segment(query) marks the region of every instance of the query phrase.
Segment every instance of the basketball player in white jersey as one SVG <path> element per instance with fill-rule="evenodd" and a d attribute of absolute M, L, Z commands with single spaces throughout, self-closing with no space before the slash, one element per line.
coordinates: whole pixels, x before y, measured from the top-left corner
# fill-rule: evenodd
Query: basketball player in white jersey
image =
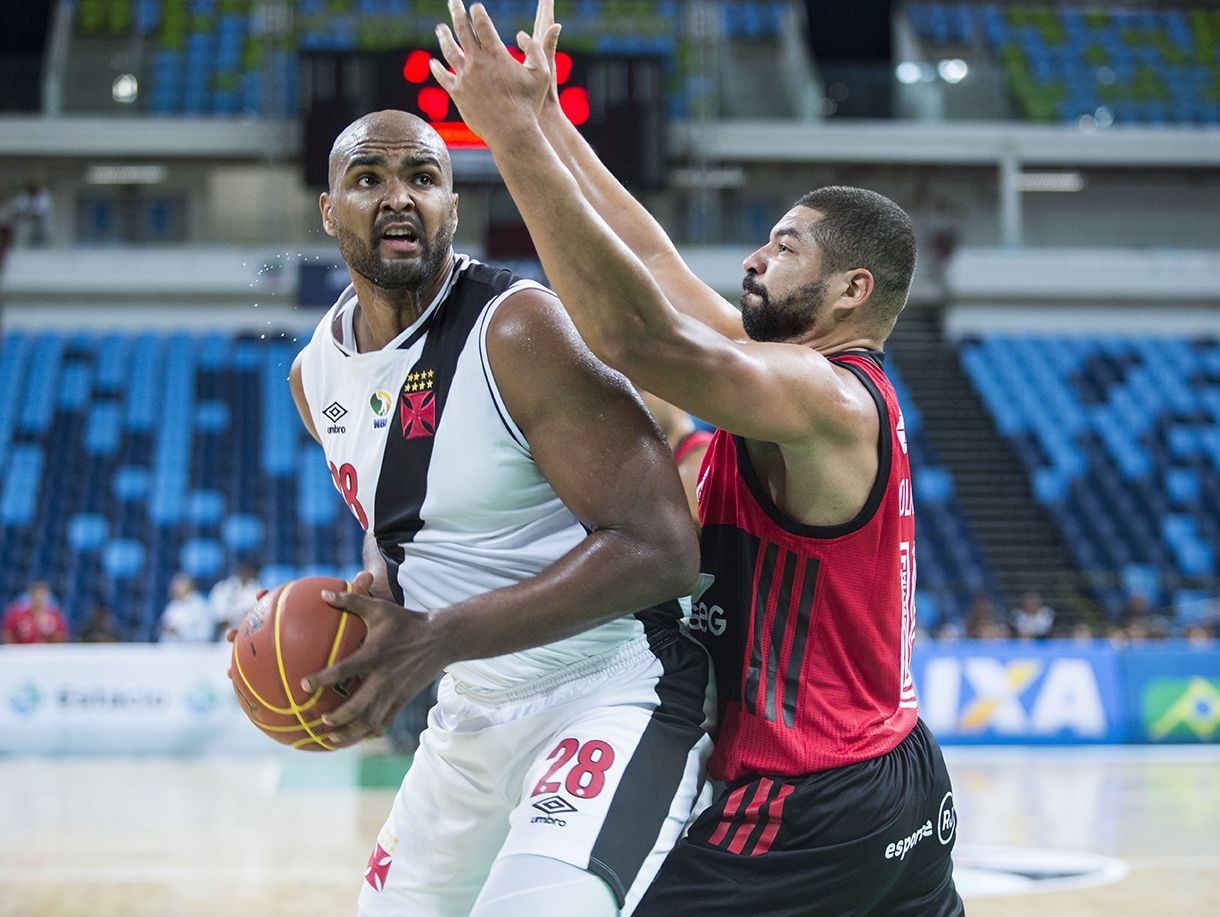
<path fill-rule="evenodd" d="M 360 915 L 605 915 L 630 913 L 691 815 L 710 745 L 704 726 L 708 670 L 703 650 L 679 631 L 676 597 L 690 591 L 698 573 L 695 534 L 670 452 L 628 383 L 590 355 L 555 296 L 543 286 L 452 252 L 457 213 L 449 156 L 438 134 L 415 116 L 387 110 L 360 118 L 335 140 L 321 211 L 324 230 L 335 238 L 353 279 L 294 363 L 290 381 L 303 422 L 324 450 L 337 489 L 378 546 L 394 600 L 323 593 L 332 604 L 365 618 L 369 637 L 355 654 L 305 679 L 306 689 L 345 688 L 353 675 L 363 680 L 326 722 L 335 743 L 345 744 L 383 731 L 401 706 L 444 671 L 438 702 L 363 876 Z"/>

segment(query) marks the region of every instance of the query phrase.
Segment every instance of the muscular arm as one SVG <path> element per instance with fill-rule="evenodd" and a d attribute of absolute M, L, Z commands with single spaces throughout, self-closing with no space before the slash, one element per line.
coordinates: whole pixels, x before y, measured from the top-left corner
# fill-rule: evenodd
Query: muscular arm
<path fill-rule="evenodd" d="M 857 383 L 809 347 L 738 340 L 676 309 L 649 269 L 588 202 L 538 124 L 533 97 L 538 80 L 540 47 L 532 46 L 534 69 L 519 66 L 507 53 L 482 7 L 472 11 L 478 42 L 458 0 L 450 0 L 461 49 L 445 29 L 440 46 L 457 73 L 450 73 L 433 61 L 433 73 L 456 101 L 470 126 L 486 139 L 508 188 L 525 221 L 547 273 L 584 339 L 599 357 L 649 391 L 714 424 L 751 439 L 780 444 L 836 444 L 853 439 L 863 417 L 873 410 Z"/>
<path fill-rule="evenodd" d="M 553 78 L 538 119 L 545 136 L 560 161 L 571 174 L 585 200 L 650 272 L 669 301 L 680 311 L 703 322 L 728 337 L 739 340 L 745 337 L 739 310 L 710 288 L 691 271 L 662 227 L 646 208 L 627 190 L 601 161 L 593 149 L 561 109 Z M 539 0 L 534 35 L 543 45 L 553 72 L 556 33 L 552 33 L 549 42 L 545 38 L 554 19 L 554 0 Z"/>
<path fill-rule="evenodd" d="M 363 615 L 370 628 L 362 649 L 311 679 L 312 686 L 336 683 L 355 673 L 365 675 L 360 690 L 330 718 L 339 741 L 346 742 L 383 729 L 401 705 L 455 661 L 495 656 L 550 643 L 638 609 L 691 591 L 697 578 L 698 550 L 693 526 L 671 455 L 629 384 L 593 358 L 558 301 L 548 293 L 524 291 L 511 296 L 498 310 L 488 332 L 488 356 L 507 409 L 526 437 L 538 468 L 589 533 L 579 544 L 533 578 L 431 613 L 404 613 L 386 603 L 351 594 L 337 595 L 331 603 Z"/>
<path fill-rule="evenodd" d="M 303 351 L 295 358 L 290 371 L 289 381 L 293 399 L 303 424 L 314 440 L 321 444 L 320 439 L 310 413 L 308 402 L 305 396 L 302 378 L 302 366 L 304 353 Z"/>

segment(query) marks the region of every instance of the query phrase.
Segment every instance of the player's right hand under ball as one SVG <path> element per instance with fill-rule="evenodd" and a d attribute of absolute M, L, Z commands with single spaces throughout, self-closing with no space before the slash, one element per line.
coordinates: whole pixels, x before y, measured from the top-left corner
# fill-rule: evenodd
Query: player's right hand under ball
<path fill-rule="evenodd" d="M 366 640 L 358 649 L 329 667 L 304 678 L 301 685 L 309 692 L 338 684 L 354 676 L 362 676 L 361 684 L 348 700 L 322 719 L 329 732 L 329 741 L 344 745 L 384 733 L 401 708 L 437 678 L 449 660 L 443 659 L 429 638 L 429 614 L 406 609 L 392 602 L 361 594 L 373 584 L 373 575 L 365 570 L 354 579 L 352 591 L 343 593 L 322 592 L 323 599 L 335 608 L 358 615 L 367 624 Z"/>

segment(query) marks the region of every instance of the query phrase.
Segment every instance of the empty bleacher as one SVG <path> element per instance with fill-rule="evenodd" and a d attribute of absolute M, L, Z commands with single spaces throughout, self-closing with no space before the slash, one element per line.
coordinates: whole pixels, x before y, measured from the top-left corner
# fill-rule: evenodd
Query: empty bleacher
<path fill-rule="evenodd" d="M 393 0 L 301 0 L 289 3 L 257 3 L 253 0 L 79 0 L 75 7 L 68 86 L 82 88 L 90 99 L 89 83 L 103 84 L 107 95 L 98 95 L 89 104 L 109 108 L 109 81 L 89 78 L 88 59 L 95 54 L 105 62 L 96 73 L 107 72 L 114 54 L 127 57 L 141 88 L 134 109 L 163 116 L 249 116 L 292 117 L 298 114 L 298 56 L 300 52 L 391 51 L 415 47 L 436 48 L 435 25 L 445 14 L 443 4 Z M 701 92 L 680 0 L 579 0 L 562 9 L 566 51 L 657 56 L 665 60 L 670 87 L 669 112 L 672 117 L 687 116 L 692 95 Z M 723 34 L 751 42 L 775 38 L 784 26 L 785 0 L 720 0 L 712 5 L 716 25 Z M 533 22 L 535 0 L 486 0 L 485 5 L 507 36 Z"/>
<path fill-rule="evenodd" d="M 1072 123 L 1086 117 L 1096 123 L 1198 126 L 1220 126 L 1220 10 L 1208 7 L 1169 9 L 1127 9 L 1078 4 L 909 3 L 905 10 L 911 26 L 929 59 L 952 58 L 999 63 L 1018 113 L 1032 121 Z"/>
<path fill-rule="evenodd" d="M 33 579 L 49 580 L 76 626 L 98 600 L 107 601 L 133 639 L 148 639 L 167 598 L 169 578 L 184 569 L 207 588 L 245 559 L 263 567 L 267 582 L 277 582 L 305 572 L 350 572 L 359 567 L 361 532 L 334 492 L 324 460 L 299 423 L 285 379 L 298 346 L 286 337 L 231 337 L 225 334 L 65 334 L 8 332 L 0 349 L 0 463 L 5 469 L 0 490 L 0 596 L 13 597 Z"/>
<path fill-rule="evenodd" d="M 1214 339 L 996 336 L 965 342 L 960 356 L 965 370 L 1031 478 L 1034 493 L 1054 519 L 1096 601 L 1114 618 L 1132 593 L 1141 593 L 1181 625 L 1189 624 L 1209 608 L 1199 597 L 1215 593 L 1220 541 L 1220 347 Z"/>

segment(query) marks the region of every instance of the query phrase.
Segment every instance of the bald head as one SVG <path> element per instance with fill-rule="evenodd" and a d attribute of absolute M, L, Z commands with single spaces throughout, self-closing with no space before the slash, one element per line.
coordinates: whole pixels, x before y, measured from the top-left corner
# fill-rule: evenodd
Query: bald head
<path fill-rule="evenodd" d="M 384 110 L 367 114 L 347 126 L 335 140 L 330 151 L 328 174 L 330 189 L 334 189 L 338 178 L 353 158 L 358 156 L 383 154 L 388 148 L 406 148 L 418 157 L 434 159 L 439 166 L 448 187 L 452 187 L 452 167 L 448 151 L 442 139 L 433 128 L 422 119 L 412 114 L 397 110 Z"/>

